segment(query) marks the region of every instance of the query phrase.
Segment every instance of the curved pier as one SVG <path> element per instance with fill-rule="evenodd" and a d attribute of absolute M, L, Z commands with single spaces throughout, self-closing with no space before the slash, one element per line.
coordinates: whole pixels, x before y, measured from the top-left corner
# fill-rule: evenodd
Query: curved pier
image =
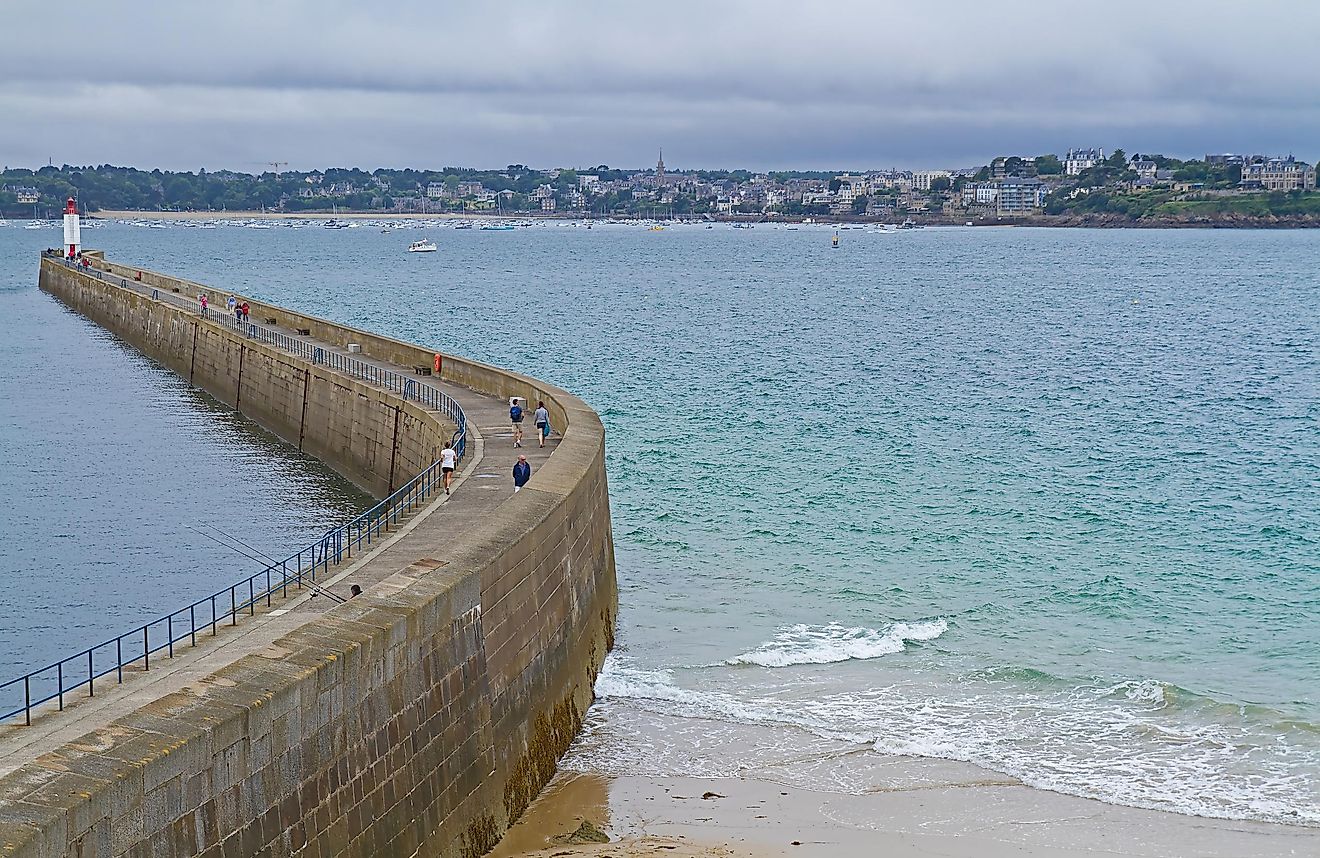
<path fill-rule="evenodd" d="M 0 725 L 0 855 L 479 855 L 489 849 L 553 773 L 592 698 L 592 685 L 612 640 L 617 603 L 601 421 L 578 397 L 525 376 L 444 354 L 440 378 L 419 375 L 437 359 L 429 350 L 253 301 L 248 325 L 214 314 L 225 295 L 188 281 L 122 266 L 89 254 L 94 268 L 79 271 L 53 258 L 42 259 L 41 288 L 382 497 L 433 467 L 439 446 L 466 428 L 467 451 L 453 495 L 414 492 L 405 508 L 367 525 L 368 537 L 309 582 L 251 600 L 240 622 L 194 625 L 164 654 L 122 665 L 123 682 L 108 674 L 37 709 L 30 725 Z M 507 396 L 545 400 L 559 435 L 525 489 L 514 496 L 509 472 L 515 453 L 507 439 Z M 364 595 L 340 602 L 314 592 L 346 596 L 351 582 L 364 586 Z M 203 317 L 191 299 L 208 292 L 213 310 Z"/>

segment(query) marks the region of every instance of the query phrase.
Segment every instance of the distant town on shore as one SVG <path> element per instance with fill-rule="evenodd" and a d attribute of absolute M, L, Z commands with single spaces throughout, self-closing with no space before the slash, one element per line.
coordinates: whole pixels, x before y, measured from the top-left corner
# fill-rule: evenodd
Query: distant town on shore
<path fill-rule="evenodd" d="M 0 216 L 42 218 L 56 213 L 70 195 L 87 211 L 302 212 L 569 216 L 734 219 L 911 220 L 933 223 L 1034 223 L 1059 225 L 1320 226 L 1320 206 L 1315 167 L 1290 155 L 1214 154 L 1192 160 L 1083 147 L 1056 154 L 1000 156 L 979 168 L 850 172 L 808 171 L 678 170 L 666 168 L 662 153 L 653 168 L 632 170 L 607 167 L 538 169 L 518 164 L 495 170 L 449 167 L 439 170 L 338 168 L 305 172 L 284 170 L 282 162 L 259 174 L 230 171 L 173 172 L 110 166 L 4 169 L 0 174 Z"/>

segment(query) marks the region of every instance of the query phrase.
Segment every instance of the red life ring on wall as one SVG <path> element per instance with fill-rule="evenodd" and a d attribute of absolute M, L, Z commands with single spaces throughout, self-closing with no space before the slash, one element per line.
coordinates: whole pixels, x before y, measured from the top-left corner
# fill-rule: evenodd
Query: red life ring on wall
<path fill-rule="evenodd" d="M 433 368 L 436 375 L 441 375 L 442 363 L 443 363 L 441 354 L 434 354 Z"/>

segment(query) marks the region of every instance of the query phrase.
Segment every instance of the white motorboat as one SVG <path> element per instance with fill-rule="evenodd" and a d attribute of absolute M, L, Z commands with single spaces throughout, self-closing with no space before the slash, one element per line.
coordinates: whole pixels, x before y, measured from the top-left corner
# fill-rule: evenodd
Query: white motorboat
<path fill-rule="evenodd" d="M 432 242 L 426 239 L 421 239 L 410 244 L 408 248 L 408 252 L 413 253 L 436 252 L 438 247 Z"/>

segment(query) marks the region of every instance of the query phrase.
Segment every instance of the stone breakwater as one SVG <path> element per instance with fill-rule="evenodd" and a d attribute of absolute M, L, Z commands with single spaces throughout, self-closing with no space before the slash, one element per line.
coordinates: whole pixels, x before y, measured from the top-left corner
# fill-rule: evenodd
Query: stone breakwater
<path fill-rule="evenodd" d="M 612 643 L 617 601 L 601 422 L 578 397 L 528 377 L 445 355 L 444 378 L 498 400 L 514 394 L 546 401 L 563 438 L 528 487 L 461 532 L 443 532 L 441 516 L 423 518 L 371 563 L 392 564 L 366 595 L 322 611 L 265 618 L 257 627 L 282 633 L 232 637 L 224 655 L 157 693 L 131 695 L 134 679 L 81 703 L 82 711 L 106 715 L 80 734 L 52 742 L 0 780 L 0 856 L 455 856 L 477 856 L 490 849 L 549 779 L 592 701 L 594 680 Z M 390 392 L 341 376 L 125 286 L 42 259 L 40 288 L 379 494 L 425 467 L 453 425 Z M 434 352 L 252 301 L 252 319 L 271 318 L 332 346 L 359 343 L 363 356 L 403 368 L 431 364 Z M 206 289 L 165 275 L 142 272 L 148 286 L 190 296 Z M 27 728 L 13 727 L 0 734 L 0 756 Z M 133 278 L 137 271 L 98 260 L 100 271 Z"/>

